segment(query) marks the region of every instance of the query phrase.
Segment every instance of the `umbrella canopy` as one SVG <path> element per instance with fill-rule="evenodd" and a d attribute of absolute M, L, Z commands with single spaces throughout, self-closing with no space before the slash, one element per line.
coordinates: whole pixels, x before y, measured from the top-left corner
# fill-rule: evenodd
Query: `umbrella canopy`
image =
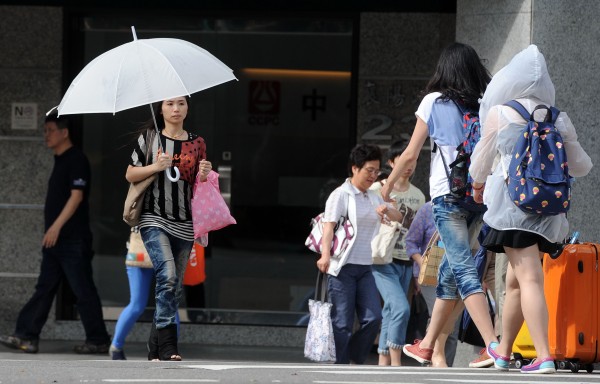
<path fill-rule="evenodd" d="M 99 56 L 87 65 L 73 81 L 57 108 L 59 115 L 86 113 L 114 113 L 131 108 L 167 99 L 191 94 L 231 80 L 237 80 L 232 70 L 207 51 L 187 41 L 172 38 L 136 39 L 134 30 L 134 41 L 122 45 L 110 50 Z"/>
<path fill-rule="evenodd" d="M 132 25 L 133 41 L 114 48 L 97 57 L 84 68 L 73 81 L 57 108 L 58 115 L 92 113 L 113 113 L 143 105 L 150 105 L 157 133 L 158 129 L 151 103 L 191 94 L 231 80 L 237 80 L 232 70 L 207 51 L 198 46 L 184 40 L 168 38 L 142 39 L 138 40 Z M 165 170 L 167 177 L 174 182 L 179 179 L 179 170 L 174 166 L 175 177 Z"/>

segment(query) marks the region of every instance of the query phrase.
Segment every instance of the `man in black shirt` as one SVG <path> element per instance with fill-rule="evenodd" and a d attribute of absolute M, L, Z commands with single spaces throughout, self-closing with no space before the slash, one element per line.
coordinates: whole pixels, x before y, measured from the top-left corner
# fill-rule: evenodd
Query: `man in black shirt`
<path fill-rule="evenodd" d="M 92 236 L 89 224 L 89 212 L 88 199 L 90 187 L 90 167 L 87 157 L 72 143 L 67 119 L 63 116 L 50 115 L 45 119 L 44 132 L 46 145 L 54 152 L 54 167 L 50 176 L 44 210 L 45 224 L 45 232 L 42 243 L 42 261 L 40 273 L 33 296 L 22 309 L 18 317 L 14 334 L 10 336 L 0 336 L 0 344 L 29 353 L 38 353 L 39 336 L 47 318 L 61 281 L 66 279 L 77 299 L 77 308 L 86 333 L 85 344 L 74 347 L 76 353 L 107 353 L 110 341 L 103 318 L 101 303 L 93 280 L 91 260 L 92 256 Z"/>

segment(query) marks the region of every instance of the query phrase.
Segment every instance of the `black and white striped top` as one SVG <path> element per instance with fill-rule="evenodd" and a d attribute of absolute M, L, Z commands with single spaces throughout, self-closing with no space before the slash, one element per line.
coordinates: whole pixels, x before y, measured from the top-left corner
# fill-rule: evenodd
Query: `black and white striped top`
<path fill-rule="evenodd" d="M 181 175 L 177 182 L 172 182 L 166 177 L 164 172 L 159 172 L 153 184 L 147 189 L 144 201 L 144 208 L 141 215 L 139 226 L 140 228 L 153 226 L 162 228 L 171 235 L 184 240 L 193 241 L 194 235 L 191 212 L 191 201 L 194 183 L 198 170 L 199 160 L 206 158 L 206 146 L 204 140 L 194 133 L 188 132 L 188 140 L 174 140 L 166 137 L 162 133 L 156 137 L 151 145 L 151 153 L 149 164 L 153 163 L 160 154 L 157 137 L 161 140 L 163 149 L 174 158 L 173 165 L 179 168 Z M 131 166 L 146 166 L 146 134 L 140 134 L 131 157 Z"/>

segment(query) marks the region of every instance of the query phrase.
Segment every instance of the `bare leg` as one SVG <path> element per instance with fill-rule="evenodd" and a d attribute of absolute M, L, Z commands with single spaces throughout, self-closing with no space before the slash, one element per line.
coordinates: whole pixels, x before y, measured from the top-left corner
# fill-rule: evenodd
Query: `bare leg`
<path fill-rule="evenodd" d="M 391 366 L 401 366 L 401 363 L 402 349 L 389 348 L 391 364 Z"/>
<path fill-rule="evenodd" d="M 420 345 L 421 348 L 433 348 L 436 340 L 446 325 L 446 321 L 451 314 L 458 300 L 448 300 L 437 298 L 436 299 L 432 312 L 431 320 L 425 336 Z"/>
<path fill-rule="evenodd" d="M 390 356 L 391 355 L 379 354 L 379 358 L 378 365 L 381 366 L 390 366 L 391 363 Z"/>
<path fill-rule="evenodd" d="M 513 273 L 520 287 L 520 295 L 522 314 L 528 325 L 529 331 L 536 350 L 536 355 L 538 359 L 542 359 L 550 357 L 548 341 L 548 310 L 544 295 L 543 274 L 540 258 L 542 255 L 539 251 L 537 244 L 530 247 L 517 249 L 505 247 Z M 503 323 L 510 320 L 503 315 Z M 508 328 L 505 325 L 504 330 Z"/>
<path fill-rule="evenodd" d="M 495 328 L 498 335 L 502 335 L 502 315 L 505 298 L 506 288 L 506 279 L 508 260 L 506 254 L 502 253 L 496 253 L 495 256 L 495 292 L 494 297 L 496 304 L 496 310 L 497 314 L 496 319 L 497 320 Z"/>
<path fill-rule="evenodd" d="M 502 332 L 503 337 L 502 338 L 500 344 L 496 349 L 499 354 L 505 356 L 510 356 L 512 350 L 512 346 L 521 327 L 523 322 L 523 316 L 521 306 L 521 291 L 519 283 L 514 273 L 512 263 L 509 263 L 507 267 L 505 290 L 506 289 L 502 315 L 502 323 L 503 327 Z"/>
<path fill-rule="evenodd" d="M 481 292 L 470 295 L 463 300 L 466 307 L 470 315 L 481 335 L 486 345 L 489 345 L 491 342 L 498 341 L 489 313 L 489 306 L 485 294 Z"/>
<path fill-rule="evenodd" d="M 431 366 L 434 367 L 440 367 L 440 368 L 448 366 L 446 361 L 445 348 L 446 342 L 449 336 L 454 330 L 456 322 L 458 318 L 462 313 L 464 309 L 464 305 L 462 301 L 457 301 L 455 305 L 453 310 L 447 320 L 444 327 L 439 335 L 436 340 L 432 357 L 432 361 Z"/>

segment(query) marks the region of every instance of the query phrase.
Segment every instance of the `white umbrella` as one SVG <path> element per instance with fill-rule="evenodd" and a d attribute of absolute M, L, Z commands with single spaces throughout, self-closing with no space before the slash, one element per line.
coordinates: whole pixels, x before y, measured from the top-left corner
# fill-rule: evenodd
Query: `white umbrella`
<path fill-rule="evenodd" d="M 151 103 L 191 94 L 231 80 L 237 80 L 231 69 L 207 51 L 198 46 L 184 40 L 169 38 L 137 39 L 134 27 L 131 26 L 134 40 L 105 52 L 86 65 L 72 82 L 57 108 L 59 115 L 89 113 L 114 113 L 131 108 L 148 104 L 155 119 Z"/>
<path fill-rule="evenodd" d="M 207 51 L 194 44 L 183 40 L 169 38 L 137 39 L 133 26 L 134 40 L 103 53 L 88 64 L 72 82 L 58 107 L 58 114 L 103 113 L 113 113 L 139 106 L 175 97 L 191 94 L 231 80 L 236 80 L 232 70 Z"/>

